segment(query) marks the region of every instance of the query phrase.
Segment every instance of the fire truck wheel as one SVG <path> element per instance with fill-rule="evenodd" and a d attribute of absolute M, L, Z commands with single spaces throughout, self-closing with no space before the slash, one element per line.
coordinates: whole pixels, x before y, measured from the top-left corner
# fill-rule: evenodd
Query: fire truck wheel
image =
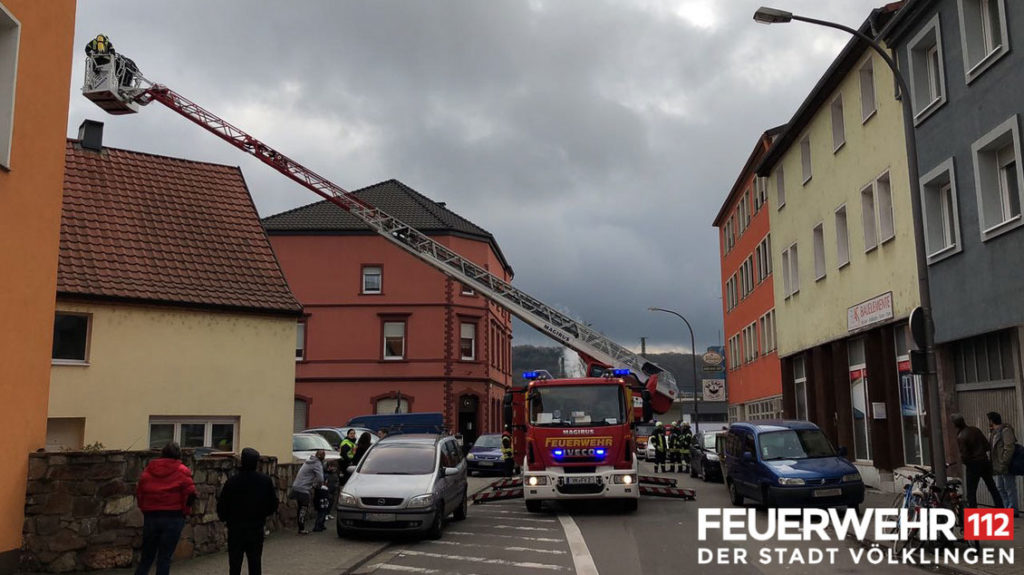
<path fill-rule="evenodd" d="M 468 510 L 468 501 L 467 494 L 464 492 L 462 497 L 460 506 L 456 509 L 453 515 L 453 519 L 457 521 L 461 521 L 466 519 Z"/>
<path fill-rule="evenodd" d="M 623 506 L 624 510 L 629 513 L 636 512 L 638 508 L 638 499 L 628 499 L 623 501 Z"/>
<path fill-rule="evenodd" d="M 527 511 L 533 513 L 541 512 L 542 508 L 542 501 L 538 500 L 525 500 Z"/>

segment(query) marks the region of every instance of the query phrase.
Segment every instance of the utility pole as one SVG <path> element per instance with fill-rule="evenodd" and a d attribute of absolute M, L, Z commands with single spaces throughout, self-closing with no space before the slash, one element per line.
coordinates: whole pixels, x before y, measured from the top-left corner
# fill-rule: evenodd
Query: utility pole
<path fill-rule="evenodd" d="M 646 356 L 646 337 L 642 337 L 640 338 L 641 344 L 641 354 L 642 356 Z"/>

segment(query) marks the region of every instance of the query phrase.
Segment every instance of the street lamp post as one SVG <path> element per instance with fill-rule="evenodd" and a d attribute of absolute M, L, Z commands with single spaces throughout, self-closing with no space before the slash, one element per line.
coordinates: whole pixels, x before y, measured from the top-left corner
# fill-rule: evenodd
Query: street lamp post
<path fill-rule="evenodd" d="M 879 54 L 891 70 L 898 84 L 902 106 L 904 130 L 907 150 L 913 225 L 920 305 L 924 322 L 924 350 L 926 362 L 925 378 L 929 396 L 929 425 L 931 429 L 931 453 L 936 482 L 939 487 L 944 487 L 946 482 L 945 455 L 942 433 L 939 392 L 934 351 L 934 326 L 932 318 L 926 247 L 923 225 L 921 198 L 918 192 L 919 173 L 911 94 L 905 79 L 890 56 L 874 39 L 860 31 L 837 23 L 800 16 L 781 10 L 763 7 L 754 12 L 754 20 L 763 24 L 786 23 L 795 20 L 837 29 L 859 38 Z"/>
<path fill-rule="evenodd" d="M 655 307 L 649 307 L 647 311 L 658 311 L 668 313 L 679 317 L 688 327 L 691 338 L 691 346 L 694 381 L 694 433 L 699 433 L 699 400 L 697 392 L 700 383 L 697 378 L 696 357 L 696 353 L 694 333 L 690 324 L 681 314 L 671 310 Z"/>

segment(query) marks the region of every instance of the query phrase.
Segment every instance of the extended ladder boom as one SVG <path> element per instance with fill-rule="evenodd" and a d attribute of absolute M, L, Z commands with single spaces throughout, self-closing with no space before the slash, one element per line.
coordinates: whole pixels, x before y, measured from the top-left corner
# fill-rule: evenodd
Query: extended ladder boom
<path fill-rule="evenodd" d="M 135 104 L 146 104 L 155 100 L 238 148 L 268 164 L 286 176 L 349 212 L 396 245 L 450 277 L 471 287 L 515 316 L 584 356 L 610 366 L 629 367 L 651 391 L 655 411 L 665 413 L 677 394 L 677 386 L 671 374 L 645 358 L 618 344 L 598 332 L 534 298 L 406 224 L 361 200 L 351 193 L 281 153 L 165 86 L 151 83 L 139 74 L 134 80 L 134 85 L 111 92 L 108 86 L 90 86 L 88 74 L 83 92 L 86 96 L 99 103 L 102 95 L 104 102 L 123 102 L 126 109 Z M 139 87 L 140 81 L 151 85 L 147 88 Z M 133 113 L 133 109 L 118 113 Z"/>

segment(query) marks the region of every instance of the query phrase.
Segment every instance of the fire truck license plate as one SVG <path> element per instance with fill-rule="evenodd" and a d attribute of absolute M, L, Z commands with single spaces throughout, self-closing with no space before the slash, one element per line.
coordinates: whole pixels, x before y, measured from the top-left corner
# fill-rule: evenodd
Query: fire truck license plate
<path fill-rule="evenodd" d="M 813 497 L 831 497 L 838 496 L 842 495 L 842 490 L 839 488 L 834 488 L 832 489 L 818 489 L 813 491 Z"/>
<path fill-rule="evenodd" d="M 597 484 L 599 482 L 599 478 L 594 476 L 583 476 L 581 477 L 569 477 L 565 478 L 565 483 L 569 485 Z"/>

